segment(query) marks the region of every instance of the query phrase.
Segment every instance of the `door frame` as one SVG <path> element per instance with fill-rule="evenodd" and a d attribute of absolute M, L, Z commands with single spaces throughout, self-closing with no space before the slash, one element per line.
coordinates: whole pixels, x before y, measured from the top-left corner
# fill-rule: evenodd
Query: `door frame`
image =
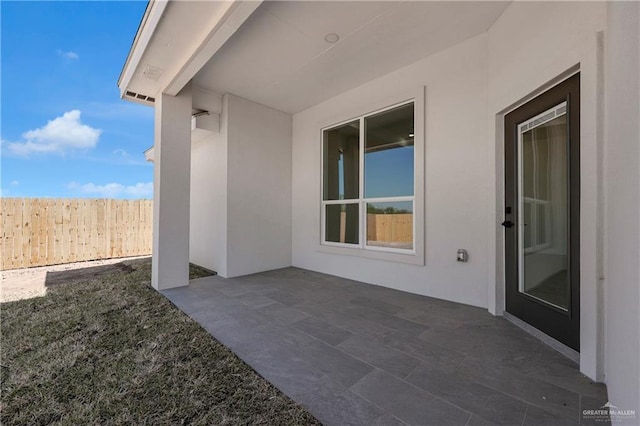
<path fill-rule="evenodd" d="M 513 310 L 509 313 L 579 353 L 580 351 L 580 171 L 580 72 L 578 72 L 519 106 L 504 116 L 504 186 L 504 205 L 512 208 L 509 212 L 504 211 L 504 220 L 514 222 L 516 227 L 504 228 L 505 312 L 509 304 Z M 568 214 L 569 222 L 568 257 L 571 291 L 570 307 L 566 312 L 552 307 L 519 292 L 519 238 L 517 178 L 519 158 L 517 150 L 518 140 L 517 125 L 566 101 L 567 108 L 569 144 L 568 197 Z"/>
<path fill-rule="evenodd" d="M 575 354 L 579 361 L 581 373 L 596 381 L 603 381 L 605 364 L 604 287 L 606 269 L 604 216 L 606 211 L 605 192 L 607 173 L 604 157 L 605 149 L 605 45 L 605 31 L 599 31 L 584 39 L 581 45 L 565 51 L 563 56 L 535 49 L 535 60 L 514 60 L 497 66 L 496 72 L 490 72 L 487 126 L 489 130 L 490 150 L 487 160 L 490 168 L 487 184 L 489 189 L 491 212 L 486 219 L 486 225 L 489 232 L 489 249 L 487 289 L 488 312 L 497 316 L 504 316 L 504 232 L 501 224 L 504 214 L 504 115 L 579 71 L 581 75 L 581 232 L 581 326 L 580 353 Z"/>

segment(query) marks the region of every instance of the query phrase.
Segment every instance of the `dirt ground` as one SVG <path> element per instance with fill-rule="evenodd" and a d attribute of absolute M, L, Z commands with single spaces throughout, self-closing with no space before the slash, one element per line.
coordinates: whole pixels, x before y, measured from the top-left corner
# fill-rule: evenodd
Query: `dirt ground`
<path fill-rule="evenodd" d="M 57 284 L 75 281 L 82 282 L 103 275 L 107 275 L 131 267 L 123 263 L 139 259 L 147 259 L 148 256 L 89 261 L 49 266 L 0 271 L 0 303 L 42 296 L 46 294 L 47 288 Z"/>

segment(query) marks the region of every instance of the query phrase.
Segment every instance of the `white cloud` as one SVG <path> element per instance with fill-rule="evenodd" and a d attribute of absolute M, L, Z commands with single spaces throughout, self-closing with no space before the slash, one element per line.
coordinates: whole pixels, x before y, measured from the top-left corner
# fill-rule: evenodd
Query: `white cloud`
<path fill-rule="evenodd" d="M 119 148 L 112 151 L 112 155 L 121 157 L 126 158 L 130 157 L 129 153 L 123 149 Z"/>
<path fill-rule="evenodd" d="M 17 186 L 19 185 L 19 181 L 15 180 L 12 180 L 10 183 L 11 186 Z"/>
<path fill-rule="evenodd" d="M 153 182 L 148 182 L 146 183 L 138 183 L 132 186 L 125 187 L 125 193 L 130 196 L 137 198 L 152 198 L 153 194 Z"/>
<path fill-rule="evenodd" d="M 63 153 L 69 150 L 94 148 L 97 144 L 102 130 L 93 128 L 82 123 L 80 119 L 81 113 L 79 110 L 72 110 L 50 121 L 43 127 L 25 132 L 22 136 L 25 142 L 10 142 L 2 141 L 10 153 L 26 156 L 33 153 Z"/>
<path fill-rule="evenodd" d="M 63 58 L 66 59 L 71 60 L 75 60 L 79 59 L 79 55 L 75 52 L 71 51 L 67 51 L 57 50 L 57 54 Z"/>
<path fill-rule="evenodd" d="M 79 193 L 104 198 L 152 198 L 153 194 L 153 182 L 142 183 L 126 186 L 119 183 L 110 183 L 103 185 L 98 185 L 91 183 L 82 184 L 75 182 L 70 182 L 68 188 Z"/>

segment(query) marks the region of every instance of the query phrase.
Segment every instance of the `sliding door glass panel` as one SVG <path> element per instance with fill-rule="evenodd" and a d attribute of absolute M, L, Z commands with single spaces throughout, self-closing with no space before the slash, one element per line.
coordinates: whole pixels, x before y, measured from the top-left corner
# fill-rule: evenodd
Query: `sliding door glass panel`
<path fill-rule="evenodd" d="M 323 131 L 323 200 L 357 199 L 359 195 L 359 152 L 360 148 L 359 139 L 359 121 L 355 121 L 327 130 Z"/>
<path fill-rule="evenodd" d="M 364 186 L 365 198 L 372 198 L 410 196 L 414 196 L 414 104 L 411 103 L 376 114 L 365 118 L 365 127 Z"/>
<path fill-rule="evenodd" d="M 519 211 L 519 246 L 518 250 L 520 270 L 519 291 L 544 303 L 566 311 L 570 301 L 568 245 L 568 157 L 567 120 L 565 102 L 519 125 Z"/>

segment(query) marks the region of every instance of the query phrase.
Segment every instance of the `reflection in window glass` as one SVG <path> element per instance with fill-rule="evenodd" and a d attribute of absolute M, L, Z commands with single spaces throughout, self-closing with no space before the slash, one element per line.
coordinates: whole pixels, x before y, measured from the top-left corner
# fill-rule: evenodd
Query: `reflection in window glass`
<path fill-rule="evenodd" d="M 367 203 L 367 245 L 372 246 L 402 249 L 413 249 L 413 201 L 400 201 L 398 202 L 387 202 Z"/>
<path fill-rule="evenodd" d="M 323 200 L 355 199 L 359 198 L 359 120 L 324 131 L 323 138 L 324 161 L 323 180 Z"/>
<path fill-rule="evenodd" d="M 325 206 L 325 241 L 330 242 L 353 244 L 359 244 L 358 232 L 359 230 L 359 204 L 354 203 L 352 204 L 330 204 Z"/>
<path fill-rule="evenodd" d="M 536 171 L 535 175 L 536 179 L 535 186 L 535 199 L 548 200 L 549 196 L 549 184 L 548 180 L 549 176 L 549 151 L 548 147 L 549 141 L 545 138 L 536 138 L 535 149 L 535 155 Z M 538 130 L 539 129 L 535 129 L 534 132 Z"/>
<path fill-rule="evenodd" d="M 547 217 L 547 212 L 549 209 L 549 203 L 542 203 L 537 205 L 536 220 L 535 226 L 537 233 L 537 245 L 548 245 L 547 237 L 548 232 L 549 233 Z"/>
<path fill-rule="evenodd" d="M 365 127 L 364 190 L 366 198 L 409 196 L 414 195 L 414 105 L 411 103 L 365 118 Z"/>
<path fill-rule="evenodd" d="M 532 203 L 528 202 L 524 202 L 523 207 L 524 211 L 523 212 L 524 227 L 523 232 L 523 248 L 527 249 L 532 247 L 532 240 L 531 233 L 532 227 L 528 225 L 532 223 Z"/>
<path fill-rule="evenodd" d="M 523 176 L 534 176 L 534 160 L 532 136 L 532 132 L 528 132 L 522 135 L 523 140 L 522 145 L 523 154 L 522 157 Z M 523 197 L 534 198 L 534 179 L 523 179 Z"/>

